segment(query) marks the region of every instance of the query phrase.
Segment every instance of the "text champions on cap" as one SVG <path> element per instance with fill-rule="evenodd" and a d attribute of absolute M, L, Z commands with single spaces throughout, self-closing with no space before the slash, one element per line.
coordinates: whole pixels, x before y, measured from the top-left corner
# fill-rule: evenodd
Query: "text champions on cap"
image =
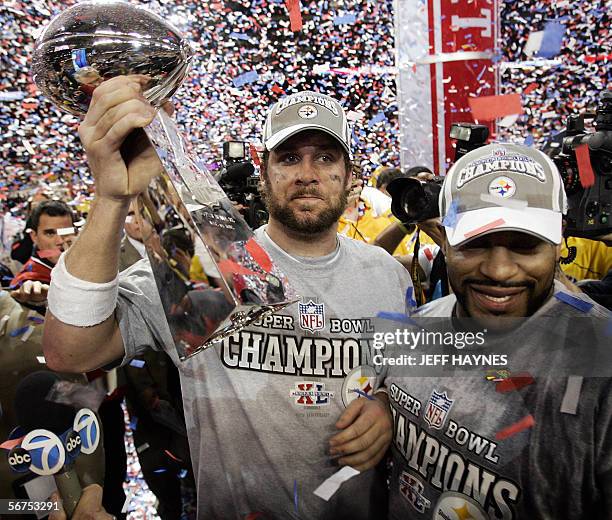
<path fill-rule="evenodd" d="M 339 116 L 339 112 L 335 103 L 329 99 L 324 97 L 311 94 L 298 94 L 279 101 L 275 111 L 275 115 L 280 114 L 285 109 L 299 103 L 314 103 L 324 107 L 331 111 L 335 116 Z"/>
<path fill-rule="evenodd" d="M 546 182 L 546 176 L 544 168 L 531 158 L 521 154 L 506 154 L 504 149 L 502 154 L 496 149 L 497 153 L 474 161 L 470 163 L 460 171 L 456 186 L 458 190 L 460 188 L 470 181 L 487 174 L 494 172 L 506 172 L 523 174 L 537 178 L 540 182 Z"/>

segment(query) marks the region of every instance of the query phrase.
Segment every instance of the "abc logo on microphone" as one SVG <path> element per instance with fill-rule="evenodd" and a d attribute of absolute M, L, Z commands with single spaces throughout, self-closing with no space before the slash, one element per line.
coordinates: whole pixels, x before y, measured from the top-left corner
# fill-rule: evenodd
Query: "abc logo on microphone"
<path fill-rule="evenodd" d="M 65 465 L 70 466 L 76 459 L 80 453 L 90 454 L 94 453 L 98 446 L 100 438 L 100 427 L 95 413 L 91 409 L 83 408 L 76 415 L 74 419 L 73 428 L 69 429 L 60 436 L 50 431 L 43 429 L 35 429 L 28 433 L 23 439 L 20 445 L 13 448 L 8 454 L 8 464 L 14 472 L 25 472 L 29 470 L 38 475 L 53 475 L 59 472 Z"/>
<path fill-rule="evenodd" d="M 9 453 L 8 458 L 8 462 L 10 467 L 13 471 L 21 473 L 28 471 L 31 463 L 31 458 L 27 450 L 24 449 L 20 446 L 15 446 Z"/>
<path fill-rule="evenodd" d="M 73 430 L 69 430 L 66 434 L 64 440 L 66 455 L 67 462 L 70 463 L 74 461 L 81 452 L 82 441 L 79 433 Z"/>

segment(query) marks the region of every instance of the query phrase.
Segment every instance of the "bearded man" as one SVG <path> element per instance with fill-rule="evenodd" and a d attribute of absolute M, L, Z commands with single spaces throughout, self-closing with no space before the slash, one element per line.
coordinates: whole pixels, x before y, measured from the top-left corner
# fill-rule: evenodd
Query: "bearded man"
<path fill-rule="evenodd" d="M 150 179 L 162 167 L 150 145 L 144 142 L 127 165 L 118 150 L 130 131 L 148 125 L 155 113 L 141 95 L 143 85 L 139 77 L 112 78 L 98 87 L 80 133 L 96 183 L 96 203 L 86 228 L 69 253 L 60 259 L 49 299 L 54 303 L 70 287 L 70 302 L 86 301 L 94 291 L 112 294 L 109 301 L 96 306 L 106 310 L 87 320 L 75 320 L 73 314 L 52 303 L 45 333 L 45 355 L 50 368 L 69 371 L 89 370 L 123 358 L 123 364 L 146 347 L 164 348 L 179 367 L 190 448 L 198 489 L 198 518 L 383 518 L 386 509 L 384 479 L 379 478 L 374 467 L 382 459 L 391 438 L 391 419 L 386 405 L 371 396 L 373 379 L 359 370 L 371 358 L 371 318 L 380 311 L 403 312 L 410 279 L 403 267 L 382 250 L 338 235 L 337 222 L 345 207 L 347 191 L 351 183 L 350 135 L 345 112 L 337 101 L 320 93 L 304 92 L 288 96 L 272 106 L 265 124 L 262 189 L 270 215 L 269 223 L 256 231 L 255 238 L 288 277 L 302 301 L 253 325 L 182 363 L 178 359 L 168 327 L 158 319 L 163 312 L 149 265 L 145 259 L 117 276 L 120 235 L 131 197 L 145 190 Z M 347 464 L 362 472 L 343 485 L 328 502 L 312 492 L 339 468 Z"/>

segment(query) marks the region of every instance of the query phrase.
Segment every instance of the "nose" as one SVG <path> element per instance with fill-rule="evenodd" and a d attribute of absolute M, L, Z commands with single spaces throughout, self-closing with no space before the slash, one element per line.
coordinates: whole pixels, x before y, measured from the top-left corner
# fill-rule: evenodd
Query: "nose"
<path fill-rule="evenodd" d="M 480 265 L 480 272 L 489 279 L 498 282 L 503 282 L 510 281 L 519 273 L 520 267 L 516 262 L 511 252 L 508 248 L 501 246 L 495 246 L 489 249 Z"/>
<path fill-rule="evenodd" d="M 307 157 L 302 160 L 296 180 L 296 184 L 304 186 L 307 186 L 311 184 L 317 184 L 321 181 L 315 164 L 313 160 Z"/>

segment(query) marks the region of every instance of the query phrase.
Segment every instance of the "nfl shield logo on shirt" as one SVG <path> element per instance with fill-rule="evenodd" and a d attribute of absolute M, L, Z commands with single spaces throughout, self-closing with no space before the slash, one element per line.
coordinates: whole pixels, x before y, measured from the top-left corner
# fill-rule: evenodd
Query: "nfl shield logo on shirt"
<path fill-rule="evenodd" d="M 429 425 L 431 427 L 437 429 L 441 429 L 443 426 L 454 401 L 447 396 L 446 392 L 440 393 L 435 390 L 433 390 L 425 410 L 424 419 Z"/>
<path fill-rule="evenodd" d="M 299 310 L 299 323 L 301 328 L 308 331 L 313 332 L 323 329 L 325 324 L 324 303 L 318 304 L 310 300 L 306 303 L 298 302 Z"/>

